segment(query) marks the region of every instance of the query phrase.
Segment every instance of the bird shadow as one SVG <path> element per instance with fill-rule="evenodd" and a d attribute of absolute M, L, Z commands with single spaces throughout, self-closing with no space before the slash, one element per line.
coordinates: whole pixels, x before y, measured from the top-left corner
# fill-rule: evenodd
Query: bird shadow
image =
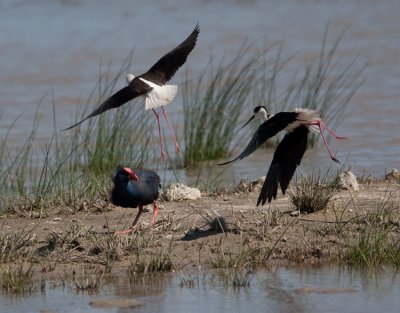
<path fill-rule="evenodd" d="M 199 239 L 214 235 L 221 234 L 221 233 L 226 235 L 228 233 L 238 234 L 241 231 L 237 228 L 232 228 L 228 227 L 223 217 L 217 217 L 211 220 L 206 223 L 209 227 L 208 229 L 201 229 L 198 227 L 190 228 L 180 240 L 183 241 L 190 241 Z"/>

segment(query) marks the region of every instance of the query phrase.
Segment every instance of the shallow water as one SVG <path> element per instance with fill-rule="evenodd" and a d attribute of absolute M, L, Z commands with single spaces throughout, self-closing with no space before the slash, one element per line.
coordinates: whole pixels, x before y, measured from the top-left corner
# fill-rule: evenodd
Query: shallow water
<path fill-rule="evenodd" d="M 251 310 L 255 312 L 376 312 L 396 312 L 400 304 L 398 293 L 400 286 L 399 274 L 392 269 L 385 269 L 379 274 L 374 275 L 369 273 L 335 267 L 321 267 L 317 266 L 305 268 L 277 268 L 272 270 L 253 273 L 250 287 L 238 288 L 228 287 L 219 279 L 217 274 L 199 274 L 199 283 L 195 283 L 193 288 L 180 286 L 180 279 L 178 274 L 158 275 L 157 279 L 144 279 L 144 283 L 133 282 L 123 279 L 107 283 L 96 295 L 89 295 L 75 292 L 70 288 L 46 288 L 45 292 L 21 298 L 11 297 L 0 295 L 0 307 L 2 313 L 37 312 L 174 312 L 245 312 Z M 142 303 L 139 307 L 126 309 L 116 308 L 105 309 L 92 307 L 88 304 L 94 299 L 133 299 Z M 186 277 L 196 277 L 197 273 Z"/>
<path fill-rule="evenodd" d="M 23 143 L 30 132 L 37 105 L 42 97 L 46 95 L 40 110 L 42 120 L 38 131 L 39 143 L 47 142 L 53 132 L 52 111 L 52 93 L 56 107 L 58 129 L 69 126 L 74 119 L 79 99 L 86 99 L 99 77 L 100 63 L 105 67 L 111 59 L 111 73 L 116 73 L 123 59 L 135 48 L 132 72 L 136 74 L 147 70 L 148 66 L 185 37 L 199 20 L 201 27 L 199 41 L 186 65 L 194 71 L 201 69 L 209 59 L 210 52 L 214 55 L 234 55 L 245 39 L 266 39 L 270 42 L 283 39 L 285 53 L 297 52 L 297 56 L 292 62 L 294 69 L 318 56 L 325 28 L 329 22 L 331 31 L 328 39 L 332 43 L 343 30 L 347 29 L 337 52 L 340 58 L 349 59 L 359 55 L 362 60 L 368 60 L 369 64 L 362 77 L 366 80 L 349 105 L 346 117 L 343 121 L 338 132 L 351 138 L 346 142 L 331 141 L 338 158 L 358 172 L 366 171 L 381 177 L 385 170 L 399 166 L 400 142 L 398 121 L 400 90 L 400 41 L 397 33 L 400 28 L 400 2 L 396 0 L 373 1 L 349 0 L 336 1 L 316 0 L 263 1 L 259 0 L 239 1 L 232 0 L 218 1 L 193 0 L 181 2 L 175 0 L 161 1 L 118 1 L 118 5 L 109 1 L 60 0 L 18 1 L 0 0 L 0 110 L 3 115 L 0 121 L 0 138 L 4 137 L 13 120 L 22 113 L 9 139 L 16 145 Z M 265 172 L 273 153 L 262 151 L 234 165 L 234 177 L 256 177 Z M 318 148 L 307 152 L 300 171 L 309 171 L 317 161 L 325 165 L 331 163 L 321 143 Z M 169 112 L 181 112 L 181 100 L 178 96 L 176 101 L 168 107 Z M 179 83 L 183 77 L 184 70 L 180 70 L 172 82 Z M 124 85 L 126 81 L 120 81 L 116 87 Z M 249 102 L 249 114 L 254 105 Z M 178 134 L 183 129 L 178 127 Z"/>

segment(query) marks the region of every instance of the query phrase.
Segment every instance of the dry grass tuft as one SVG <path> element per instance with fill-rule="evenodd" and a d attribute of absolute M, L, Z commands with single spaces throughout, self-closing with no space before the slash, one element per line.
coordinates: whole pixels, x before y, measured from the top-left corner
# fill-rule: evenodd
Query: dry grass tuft
<path fill-rule="evenodd" d="M 302 213 L 311 213 L 326 209 L 331 202 L 333 198 L 340 190 L 339 180 L 337 179 L 337 175 L 333 177 L 330 174 L 330 169 L 328 169 L 324 175 L 317 174 L 313 173 L 310 175 L 301 179 L 300 183 L 287 192 L 288 193 L 290 200 L 296 209 Z"/>
<path fill-rule="evenodd" d="M 32 278 L 34 273 L 34 269 L 35 265 L 31 262 L 28 266 L 22 262 L 18 262 L 14 264 L 5 265 L 2 270 L 0 277 L 0 285 L 5 292 L 15 294 L 22 294 L 31 292 L 34 290 Z"/>

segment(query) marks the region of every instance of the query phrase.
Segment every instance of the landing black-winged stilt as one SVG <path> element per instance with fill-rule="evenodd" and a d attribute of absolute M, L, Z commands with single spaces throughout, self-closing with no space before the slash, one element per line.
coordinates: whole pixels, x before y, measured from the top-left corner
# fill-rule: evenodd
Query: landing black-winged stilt
<path fill-rule="evenodd" d="M 182 43 L 159 59 L 147 72 L 136 77 L 129 73 L 126 78 L 129 85 L 121 89 L 106 100 L 95 110 L 81 121 L 65 129 L 67 130 L 79 125 L 89 118 L 93 117 L 113 108 L 116 108 L 133 99 L 140 96 L 144 97 L 146 110 L 152 109 L 157 119 L 160 142 L 161 155 L 164 160 L 166 156 L 163 149 L 159 117 L 154 108 L 161 107 L 164 116 L 174 141 L 178 153 L 180 149 L 167 117 L 164 107 L 174 99 L 177 93 L 178 85 L 165 85 L 174 75 L 177 71 L 185 62 L 190 52 L 194 49 L 200 30 L 198 23 L 193 31 Z"/>
<path fill-rule="evenodd" d="M 128 230 L 116 232 L 118 234 L 124 234 L 131 233 L 134 226 L 135 226 L 143 212 L 143 206 L 150 204 L 153 204 L 154 208 L 153 219 L 152 217 L 151 225 L 155 223 L 158 213 L 158 206 L 156 202 L 159 196 L 160 182 L 160 177 L 154 171 L 148 170 L 137 170 L 133 171 L 132 169 L 126 167 L 124 168 L 118 168 L 118 169 L 113 178 L 114 186 L 111 193 L 111 202 L 115 205 L 130 208 L 135 208 L 139 207 L 139 211 L 134 220 L 131 226 Z"/>
<path fill-rule="evenodd" d="M 307 147 L 309 128 L 320 133 L 330 156 L 333 161 L 339 162 L 333 155 L 324 135 L 323 130 L 325 129 L 337 139 L 347 139 L 336 134 L 325 125 L 319 116 L 318 112 L 313 110 L 297 108 L 292 112 L 280 112 L 271 116 L 264 106 L 259 106 L 254 109 L 254 114 L 243 127 L 247 125 L 254 117 L 259 116 L 264 121 L 259 127 L 246 147 L 240 155 L 232 160 L 218 165 L 224 165 L 244 158 L 251 154 L 267 140 L 275 135 L 280 131 L 285 130 L 286 134 L 276 149 L 264 183 L 257 202 L 257 207 L 260 203 L 264 205 L 266 201 L 271 202 L 272 198 L 276 199 L 278 187 L 280 184 L 283 195 L 285 193 L 297 167 L 300 164 Z"/>

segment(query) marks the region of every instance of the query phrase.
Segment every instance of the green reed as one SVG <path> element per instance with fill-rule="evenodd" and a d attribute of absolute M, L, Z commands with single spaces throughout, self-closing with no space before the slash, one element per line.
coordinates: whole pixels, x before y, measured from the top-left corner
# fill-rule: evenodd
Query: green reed
<path fill-rule="evenodd" d="M 194 165 L 206 160 L 220 159 L 227 156 L 231 153 L 230 146 L 243 146 L 243 137 L 249 135 L 244 132 L 241 138 L 237 139 L 234 132 L 241 126 L 243 114 L 250 117 L 253 108 L 259 105 L 264 105 L 273 113 L 292 110 L 296 107 L 308 108 L 318 110 L 322 118 L 333 128 L 337 127 L 343 119 L 346 108 L 352 97 L 362 83 L 360 76 L 365 66 L 357 57 L 347 62 L 336 55 L 343 33 L 328 47 L 328 26 L 323 37 L 320 53 L 313 61 L 289 74 L 292 78 L 288 81 L 288 69 L 296 55 L 283 56 L 283 42 L 268 45 L 264 43 L 258 45 L 246 43 L 238 50 L 232 59 L 223 59 L 216 64 L 212 58 L 198 79 L 188 81 L 183 87 L 185 158 L 185 165 Z M 309 143 L 313 145 L 319 137 L 312 135 Z"/>
<path fill-rule="evenodd" d="M 378 268 L 385 264 L 389 264 L 398 267 L 400 266 L 400 257 L 399 242 L 392 234 L 398 231 L 398 222 L 396 222 L 396 215 L 400 207 L 393 196 L 395 195 L 387 192 L 383 198 L 377 201 L 371 212 L 359 217 L 359 222 L 356 234 L 356 242 L 350 246 L 344 258 L 349 264 L 364 267 L 366 267 L 371 270 Z"/>
<path fill-rule="evenodd" d="M 257 93 L 257 89 L 253 89 L 253 85 L 257 83 L 260 72 L 273 71 L 273 64 L 264 58 L 271 47 L 260 49 L 253 44 L 245 42 L 233 58 L 227 61 L 223 60 L 216 64 L 212 58 L 197 79 L 187 81 L 182 88 L 184 113 L 184 134 L 185 148 L 184 157 L 186 166 L 197 164 L 202 161 L 219 159 L 227 155 L 244 108 L 250 108 L 262 93 Z"/>
<path fill-rule="evenodd" d="M 53 98 L 53 117 L 54 131 L 50 141 L 42 146 L 36 145 L 37 128 L 43 122 L 40 117 L 40 104 L 33 121 L 31 131 L 25 143 L 13 153 L 8 139 L 13 130 L 14 122 L 1 142 L 0 153 L 0 176 L 1 186 L 0 211 L 14 210 L 20 207 L 26 212 L 39 212 L 41 216 L 44 208 L 57 207 L 66 207 L 73 211 L 78 210 L 83 202 L 94 202 L 101 196 L 106 196 L 112 183 L 110 178 L 114 169 L 120 164 L 135 167 L 146 163 L 151 154 L 149 147 L 150 139 L 145 134 L 149 115 L 142 111 L 142 106 L 138 103 L 133 102 L 125 105 L 123 110 L 112 110 L 89 120 L 80 126 L 64 132 L 57 129 L 56 112 L 56 105 Z M 126 80 L 121 76 L 127 72 L 130 64 L 127 58 L 116 75 L 108 80 L 108 75 L 102 74 L 84 106 L 84 110 L 77 119 L 82 118 L 102 101 L 113 93 L 117 82 Z"/>

